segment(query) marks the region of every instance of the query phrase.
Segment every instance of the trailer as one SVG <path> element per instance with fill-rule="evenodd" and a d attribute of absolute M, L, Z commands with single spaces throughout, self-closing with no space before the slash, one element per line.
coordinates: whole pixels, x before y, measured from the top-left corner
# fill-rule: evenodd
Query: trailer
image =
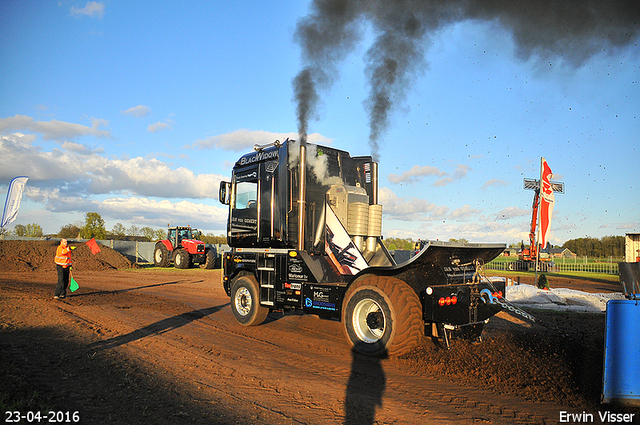
<path fill-rule="evenodd" d="M 399 355 L 409 351 L 427 337 L 449 344 L 450 338 L 459 336 L 478 340 L 488 319 L 504 308 L 516 309 L 504 300 L 505 282 L 484 277 L 482 270 L 483 265 L 502 253 L 506 245 L 493 243 L 470 244 L 429 241 L 407 262 L 398 265 L 382 243 L 382 206 L 378 204 L 378 164 L 369 156 L 352 157 L 349 153 L 335 148 L 287 140 L 263 146 L 255 146 L 254 151 L 242 156 L 235 164 L 230 182 L 220 182 L 219 201 L 229 206 L 227 237 L 231 250 L 223 255 L 223 286 L 231 301 L 231 308 L 237 321 L 246 326 L 259 326 L 271 311 L 300 310 L 307 313 L 341 321 L 347 339 L 355 351 L 372 356 Z"/>

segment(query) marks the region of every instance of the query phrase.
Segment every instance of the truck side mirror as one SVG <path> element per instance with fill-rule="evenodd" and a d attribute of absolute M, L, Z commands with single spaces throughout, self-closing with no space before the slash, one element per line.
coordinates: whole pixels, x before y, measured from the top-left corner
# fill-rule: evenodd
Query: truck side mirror
<path fill-rule="evenodd" d="M 230 201 L 231 187 L 231 183 L 229 182 L 222 181 L 220 182 L 219 193 L 219 200 L 222 204 L 227 205 L 229 205 Z"/>

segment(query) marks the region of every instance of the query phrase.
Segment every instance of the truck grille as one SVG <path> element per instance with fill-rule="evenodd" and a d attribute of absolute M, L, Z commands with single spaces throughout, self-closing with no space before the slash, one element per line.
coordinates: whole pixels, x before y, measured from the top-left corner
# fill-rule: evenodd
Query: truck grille
<path fill-rule="evenodd" d="M 205 248 L 204 244 L 198 244 L 197 247 L 197 252 L 200 253 L 204 253 L 205 249 Z"/>

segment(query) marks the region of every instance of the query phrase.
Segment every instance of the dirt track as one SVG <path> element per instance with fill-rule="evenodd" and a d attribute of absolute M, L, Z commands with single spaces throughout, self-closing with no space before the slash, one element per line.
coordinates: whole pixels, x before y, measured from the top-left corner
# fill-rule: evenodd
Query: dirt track
<path fill-rule="evenodd" d="M 52 300 L 55 271 L 7 272 L 0 277 L 0 382 L 3 408 L 25 412 L 36 409 L 79 412 L 81 423 L 254 423 L 277 424 L 392 423 L 396 424 L 495 423 L 558 423 L 559 411 L 594 413 L 611 408 L 598 405 L 601 382 L 603 315 L 536 313 L 550 323 L 553 330 L 526 324 L 505 314 L 497 315 L 486 328 L 484 344 L 456 343 L 449 351 L 426 346 L 403 358 L 376 360 L 351 354 L 339 322 L 323 320 L 313 316 L 272 314 L 264 325 L 248 329 L 236 324 L 220 282 L 220 270 L 121 270 L 95 271 L 77 266 L 74 276 L 82 288 L 62 302 Z"/>

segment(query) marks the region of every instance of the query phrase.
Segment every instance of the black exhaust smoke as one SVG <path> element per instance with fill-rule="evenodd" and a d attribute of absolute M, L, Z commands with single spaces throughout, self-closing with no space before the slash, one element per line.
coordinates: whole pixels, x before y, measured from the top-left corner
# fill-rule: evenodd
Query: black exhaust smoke
<path fill-rule="evenodd" d="M 316 116 L 321 91 L 328 89 L 338 77 L 338 65 L 361 39 L 365 22 L 370 22 L 377 39 L 367 52 L 365 73 L 371 93 L 363 103 L 369 117 L 371 155 L 377 160 L 379 155 L 379 142 L 390 121 L 390 115 L 398 105 L 402 104 L 415 77 L 426 65 L 425 56 L 429 35 L 449 23 L 471 20 L 498 23 L 512 34 L 517 47 L 516 56 L 524 61 L 534 57 L 540 64 L 555 58 L 572 67 L 578 67 L 595 54 L 603 51 L 612 53 L 632 45 L 637 46 L 640 23 L 640 0 L 535 0 L 519 2 L 508 0 L 314 0 L 311 13 L 298 22 L 295 37 L 302 49 L 303 69 L 294 80 L 294 100 L 297 106 L 299 132 L 301 141 L 306 141 L 308 121 Z"/>

